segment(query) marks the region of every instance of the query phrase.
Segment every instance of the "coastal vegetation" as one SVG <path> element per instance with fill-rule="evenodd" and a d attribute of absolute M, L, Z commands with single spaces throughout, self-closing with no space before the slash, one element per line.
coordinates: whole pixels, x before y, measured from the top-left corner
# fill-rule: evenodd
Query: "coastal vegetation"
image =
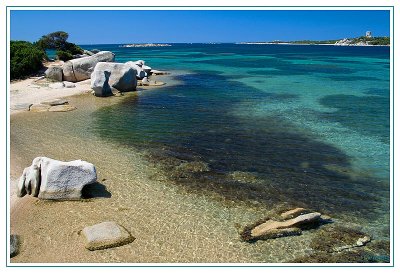
<path fill-rule="evenodd" d="M 58 59 L 64 61 L 70 60 L 74 58 L 74 55 L 83 53 L 83 49 L 73 43 L 67 42 L 69 34 L 63 31 L 57 31 L 43 36 L 35 43 L 44 50 L 47 49 L 56 49 L 56 54 Z"/>
<path fill-rule="evenodd" d="M 56 54 L 58 59 L 63 61 L 72 60 L 74 56 L 84 53 L 83 49 L 73 43 L 67 42 L 69 36 L 68 33 L 62 31 L 58 31 L 43 36 L 37 41 L 33 43 L 26 41 L 10 41 L 10 73 L 11 79 L 20 79 L 39 71 L 43 66 L 43 61 L 48 60 L 45 49 L 56 49 Z"/>
<path fill-rule="evenodd" d="M 10 76 L 12 80 L 22 78 L 32 74 L 40 70 L 43 66 L 42 62 L 46 57 L 45 51 L 36 45 L 26 41 L 10 41 Z"/>

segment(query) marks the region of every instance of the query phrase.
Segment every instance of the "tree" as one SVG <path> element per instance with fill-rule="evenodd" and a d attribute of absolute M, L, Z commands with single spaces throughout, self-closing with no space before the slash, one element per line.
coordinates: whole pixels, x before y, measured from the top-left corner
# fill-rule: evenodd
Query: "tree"
<path fill-rule="evenodd" d="M 36 42 L 37 46 L 43 49 L 56 49 L 58 58 L 65 61 L 73 58 L 73 55 L 78 54 L 82 54 L 83 50 L 78 46 L 76 44 L 67 42 L 69 34 L 63 31 L 59 31 L 51 33 L 44 35 Z"/>
<path fill-rule="evenodd" d="M 63 49 L 64 46 L 69 36 L 69 34 L 65 32 L 61 31 L 57 31 L 46 35 L 43 35 L 37 42 L 38 46 L 44 49 Z"/>

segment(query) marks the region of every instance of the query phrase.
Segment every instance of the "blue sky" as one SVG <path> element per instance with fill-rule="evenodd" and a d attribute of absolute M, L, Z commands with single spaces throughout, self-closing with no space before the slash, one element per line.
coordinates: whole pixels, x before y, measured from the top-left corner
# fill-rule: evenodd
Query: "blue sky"
<path fill-rule="evenodd" d="M 317 11 L 264 11 L 260 10 L 246 11 L 204 11 L 199 10 L 193 11 L 176 10 L 172 11 L 137 11 L 133 10 L 95 11 L 67 11 L 63 10 L 49 11 L 32 11 L 12 10 L 11 15 L 11 40 L 18 40 L 37 41 L 42 35 L 62 29 L 70 34 L 68 41 L 81 44 L 164 42 L 239 42 L 244 41 L 301 40 L 305 39 L 320 40 L 363 36 L 367 30 L 372 31 L 374 36 L 390 36 L 389 30 L 390 22 L 389 11 L 337 11 L 333 10 Z"/>

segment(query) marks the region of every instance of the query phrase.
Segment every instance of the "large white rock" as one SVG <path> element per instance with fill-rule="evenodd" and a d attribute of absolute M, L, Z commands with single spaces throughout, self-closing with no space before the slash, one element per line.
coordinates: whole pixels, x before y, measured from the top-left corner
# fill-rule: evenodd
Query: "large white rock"
<path fill-rule="evenodd" d="M 20 198 L 27 194 L 43 199 L 64 200 L 76 200 L 82 198 L 82 190 L 84 186 L 96 182 L 97 178 L 97 174 L 94 165 L 85 161 L 78 160 L 67 162 L 60 161 L 45 157 L 37 157 L 32 161 L 32 165 L 26 168 L 23 172 L 18 184 L 17 194 Z"/>
<path fill-rule="evenodd" d="M 131 61 L 126 62 L 125 64 L 131 67 L 136 70 L 136 75 L 137 79 L 143 79 L 143 78 L 148 76 L 148 74 L 145 70 L 144 67 L 147 68 L 147 66 L 144 65 L 144 61 L 140 60 L 135 62 Z M 149 71 L 152 69 L 149 67 L 151 69 L 147 71 Z"/>
<path fill-rule="evenodd" d="M 109 78 L 111 74 L 109 71 L 95 70 L 91 75 L 91 87 L 94 91 L 94 95 L 100 97 L 112 96 L 113 94 L 111 90 L 111 88 L 109 84 Z"/>
<path fill-rule="evenodd" d="M 113 62 L 115 58 L 115 54 L 109 51 L 101 51 L 91 56 L 75 59 L 65 62 L 63 66 L 63 80 L 65 81 L 76 82 L 85 80 L 90 78 L 91 74 L 94 70 L 95 67 L 98 62 Z"/>
<path fill-rule="evenodd" d="M 45 72 L 45 74 L 46 78 L 60 82 L 63 80 L 63 70 L 61 66 L 50 66 Z"/>
<path fill-rule="evenodd" d="M 93 73 L 95 73 L 98 71 L 106 71 L 110 72 L 109 85 L 110 85 L 119 91 L 123 92 L 132 91 L 136 90 L 137 83 L 136 74 L 136 70 L 128 65 L 122 63 L 100 62 L 96 66 Z"/>

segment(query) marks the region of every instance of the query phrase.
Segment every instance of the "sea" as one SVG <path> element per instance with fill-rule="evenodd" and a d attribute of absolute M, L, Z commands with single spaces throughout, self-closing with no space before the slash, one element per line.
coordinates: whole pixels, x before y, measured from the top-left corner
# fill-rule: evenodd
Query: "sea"
<path fill-rule="evenodd" d="M 206 44 L 174 44 L 170 47 L 154 48 L 126 48 L 119 45 L 96 45 L 83 47 L 89 49 L 109 50 L 115 53 L 117 62 L 141 59 L 156 70 L 181 71 L 174 79 L 179 83 L 145 93 L 112 107 L 99 110 L 93 115 L 94 123 L 93 130 L 103 138 L 126 145 L 155 149 L 162 147 L 177 157 L 193 157 L 201 159 L 215 172 L 249 172 L 267 180 L 287 198 L 294 199 L 329 210 L 370 210 L 374 199 L 388 196 L 390 171 L 390 57 L 389 47 L 350 47 L 294 45 Z M 260 189 L 260 198 L 269 198 L 268 190 Z M 388 206 L 387 200 L 379 205 Z"/>
<path fill-rule="evenodd" d="M 390 161 L 391 147 L 390 126 L 390 47 L 247 44 L 217 44 L 172 44 L 168 47 L 129 48 L 118 45 L 81 45 L 85 49 L 107 50 L 114 52 L 116 62 L 143 60 L 151 68 L 171 72 L 164 81 L 166 85 L 123 96 L 117 103 L 103 104 L 90 112 L 84 120 L 91 125 L 70 125 L 72 130 L 81 130 L 80 136 L 86 140 L 99 139 L 122 149 L 134 149 L 148 161 L 164 171 L 173 185 L 196 196 L 213 196 L 217 202 L 239 203 L 271 209 L 286 209 L 301 207 L 320 212 L 350 225 L 354 224 L 376 239 L 390 240 Z"/>

